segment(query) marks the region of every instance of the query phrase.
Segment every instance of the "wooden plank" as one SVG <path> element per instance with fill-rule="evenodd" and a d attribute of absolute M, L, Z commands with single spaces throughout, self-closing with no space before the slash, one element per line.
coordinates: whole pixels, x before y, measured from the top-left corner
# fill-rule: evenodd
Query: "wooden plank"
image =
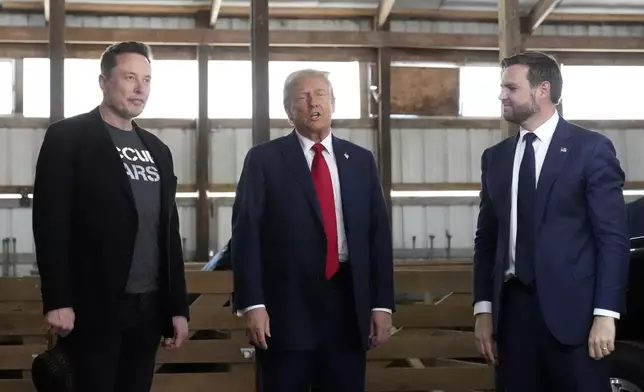
<path fill-rule="evenodd" d="M 186 271 L 186 281 L 189 293 L 212 294 L 228 294 L 233 292 L 233 286 L 232 271 L 215 271 L 211 272 L 199 271 Z"/>
<path fill-rule="evenodd" d="M 16 336 L 39 335 L 43 335 L 46 333 L 46 329 L 44 325 L 44 317 L 41 311 L 14 311 L 12 312 L 0 312 L 0 336 Z"/>
<path fill-rule="evenodd" d="M 464 333 L 459 335 L 447 336 L 406 336 L 403 334 L 394 335 L 387 343 L 368 352 L 368 360 L 387 360 L 413 358 L 471 358 L 479 356 L 475 346 L 473 333 Z"/>
<path fill-rule="evenodd" d="M 455 292 L 464 293 L 471 292 L 472 282 L 472 270 L 470 266 L 456 267 L 447 267 L 443 270 L 414 270 L 396 271 L 394 275 L 394 286 L 397 293 L 412 293 L 425 292 L 429 291 L 438 293 L 449 292 Z"/>
<path fill-rule="evenodd" d="M 33 357 L 41 353 L 47 349 L 47 345 L 27 344 L 25 345 L 0 345 L 0 370 L 30 370 L 32 365 Z"/>
<path fill-rule="evenodd" d="M 422 116 L 435 116 L 442 117 L 459 115 L 459 95 L 460 73 L 458 68 L 450 68 L 442 67 L 438 68 L 398 66 L 391 68 L 391 113 Z"/>
<path fill-rule="evenodd" d="M 0 379 L 0 392 L 37 392 L 30 379 Z"/>
<path fill-rule="evenodd" d="M 191 320 L 188 327 L 192 330 L 241 330 L 245 329 L 245 323 L 243 318 L 235 316 L 232 312 L 232 308 L 228 307 L 193 306 L 192 306 L 190 306 L 190 312 Z"/>
<path fill-rule="evenodd" d="M 474 389 L 490 389 L 494 387 L 494 375 L 492 367 L 468 366 L 450 366 L 448 367 L 430 367 L 418 369 L 411 368 L 399 368 L 369 369 L 366 378 L 366 390 L 370 392 L 382 392 L 397 391 L 395 392 L 438 390 L 449 392 L 462 392 Z"/>
<path fill-rule="evenodd" d="M 252 360 L 244 359 L 240 350 L 243 348 L 249 348 L 253 347 L 240 341 L 230 340 L 187 340 L 182 347 L 176 350 L 167 351 L 160 349 L 157 356 L 157 363 L 252 363 Z M 473 336 L 469 344 L 473 346 Z"/>
<path fill-rule="evenodd" d="M 471 328 L 474 324 L 473 314 L 471 305 L 467 306 L 431 305 L 398 305 L 393 316 L 393 325 L 398 328 L 402 327 L 406 329 L 411 328 Z"/>
<path fill-rule="evenodd" d="M 30 277 L 11 278 L 7 277 L 0 278 L 0 301 L 22 302 L 35 301 L 41 301 L 40 281 L 39 277 Z M 10 191 L 12 190 L 8 189 L 6 190 Z"/>
<path fill-rule="evenodd" d="M 200 392 L 212 392 L 213 390 L 229 392 L 248 392 L 253 391 L 254 383 L 253 375 L 254 373 L 252 365 L 241 365 L 243 370 L 226 373 L 205 373 L 183 374 L 156 374 L 153 380 L 152 392 L 175 392 L 179 391 Z"/>

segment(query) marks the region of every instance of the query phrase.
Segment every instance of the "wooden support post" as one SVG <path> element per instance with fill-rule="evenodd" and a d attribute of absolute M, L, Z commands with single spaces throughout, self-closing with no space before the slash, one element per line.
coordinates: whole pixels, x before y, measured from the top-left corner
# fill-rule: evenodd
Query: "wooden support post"
<path fill-rule="evenodd" d="M 49 48 L 50 70 L 50 122 L 58 121 L 64 118 L 64 72 L 65 50 L 65 26 L 66 22 L 65 9 L 65 0 L 50 0 L 49 21 Z"/>
<path fill-rule="evenodd" d="M 389 223 L 392 224 L 392 202 L 391 198 L 392 182 L 391 131 L 391 48 L 379 48 L 377 55 L 378 83 L 378 125 L 377 134 L 378 166 L 382 187 L 389 216 Z M 389 23 L 387 22 L 381 29 L 389 29 Z"/>
<path fill-rule="evenodd" d="M 268 0 L 255 0 L 251 2 L 251 46 L 253 111 L 252 126 L 252 141 L 254 145 L 270 140 L 269 86 L 269 11 Z"/>
<path fill-rule="evenodd" d="M 208 198 L 209 178 L 210 132 L 211 134 L 210 120 L 208 114 L 208 63 L 210 48 L 205 45 L 200 45 L 197 49 L 198 75 L 199 84 L 198 91 L 199 100 L 198 105 L 197 132 L 196 161 L 196 181 L 198 196 L 196 207 L 196 260 L 206 262 L 209 260 L 210 243 L 210 223 L 209 202 Z"/>
<path fill-rule="evenodd" d="M 196 55 L 198 66 L 198 115 L 196 123 L 197 138 L 196 153 L 196 185 L 198 196 L 196 203 L 196 261 L 205 262 L 209 261 L 210 241 L 210 212 L 208 195 L 209 183 L 210 143 L 211 127 L 208 112 L 208 63 L 210 55 L 210 47 L 203 44 L 198 46 Z M 209 15 L 202 13 L 197 16 L 197 24 L 207 26 L 210 21 Z"/>
<path fill-rule="evenodd" d="M 499 0 L 498 16 L 499 34 L 499 51 L 500 59 L 520 53 L 522 49 L 521 22 L 520 15 L 519 0 Z M 501 128 L 503 137 L 507 137 L 518 132 L 519 126 L 508 122 L 501 118 Z"/>
<path fill-rule="evenodd" d="M 13 111 L 14 115 L 22 117 L 24 110 L 24 95 L 23 91 L 24 75 L 24 62 L 23 58 L 16 58 L 14 61 L 14 104 Z"/>

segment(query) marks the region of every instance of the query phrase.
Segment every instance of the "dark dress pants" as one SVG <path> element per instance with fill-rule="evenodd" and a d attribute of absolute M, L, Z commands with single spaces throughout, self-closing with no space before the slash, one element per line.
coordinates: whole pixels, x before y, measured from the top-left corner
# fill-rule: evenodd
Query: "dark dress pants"
<path fill-rule="evenodd" d="M 511 279 L 503 285 L 497 341 L 498 363 L 496 371 L 497 381 L 496 392 L 611 392 L 608 370 L 607 360 L 595 360 L 591 358 L 586 344 L 571 346 L 561 344 L 550 332 L 542 316 L 537 292 L 533 287 L 524 285 L 518 279 Z"/>
<path fill-rule="evenodd" d="M 154 371 L 156 355 L 161 339 L 159 312 L 160 304 L 158 297 L 154 292 L 144 294 L 127 294 L 124 299 L 119 317 L 120 328 L 110 331 L 97 332 L 86 330 L 75 330 L 67 337 L 60 340 L 63 348 L 68 352 L 75 374 L 76 392 L 150 392 Z"/>
<path fill-rule="evenodd" d="M 325 284 L 325 301 L 320 320 L 323 326 L 323 338 L 316 350 L 306 351 L 289 351 L 269 349 L 265 350 L 257 350 L 257 359 L 261 392 L 365 392 L 366 353 L 360 342 L 358 326 L 353 297 L 350 269 L 348 265 L 342 263 L 340 271 Z"/>

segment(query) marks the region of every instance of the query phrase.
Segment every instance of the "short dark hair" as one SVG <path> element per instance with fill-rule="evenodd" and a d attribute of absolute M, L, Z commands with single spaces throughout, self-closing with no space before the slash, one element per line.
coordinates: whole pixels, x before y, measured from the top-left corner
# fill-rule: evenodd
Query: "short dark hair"
<path fill-rule="evenodd" d="M 519 54 L 504 58 L 501 62 L 501 68 L 504 70 L 513 65 L 525 65 L 529 68 L 527 77 L 531 87 L 533 88 L 545 81 L 550 82 L 551 101 L 555 104 L 559 103 L 562 94 L 563 80 L 560 67 L 556 59 L 552 56 L 542 52 L 532 51 L 528 51 Z"/>
<path fill-rule="evenodd" d="M 133 53 L 143 55 L 150 63 L 152 59 L 152 51 L 148 44 L 134 41 L 125 41 L 123 42 L 116 43 L 107 47 L 101 56 L 100 66 L 102 74 L 108 76 L 113 68 L 116 66 L 117 57 L 121 54 L 126 53 Z"/>

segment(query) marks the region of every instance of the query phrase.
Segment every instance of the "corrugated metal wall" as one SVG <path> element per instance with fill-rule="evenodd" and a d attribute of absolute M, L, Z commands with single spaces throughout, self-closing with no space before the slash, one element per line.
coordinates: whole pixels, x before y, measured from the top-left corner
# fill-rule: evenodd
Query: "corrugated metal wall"
<path fill-rule="evenodd" d="M 392 136 L 393 183 L 479 182 L 480 173 L 480 156 L 484 149 L 501 139 L 499 129 L 394 129 Z M 472 249 L 475 224 L 478 209 L 475 201 L 455 203 L 451 205 L 431 205 L 426 200 L 414 205 L 395 205 L 393 211 L 394 246 L 400 249 L 427 248 L 432 240 L 434 248 L 446 248 L 449 240 L 452 249 L 467 250 Z M 28 185 L 32 183 L 36 159 L 44 130 L 12 129 L 0 129 L 0 185 Z M 218 184 L 235 183 L 240 174 L 244 157 L 252 143 L 250 129 L 214 128 L 212 132 L 211 144 L 212 156 L 210 164 L 211 182 Z M 151 130 L 170 146 L 174 157 L 176 172 L 181 184 L 195 183 L 195 153 L 196 133 L 194 129 Z M 94 27 L 194 28 L 193 18 L 68 16 L 68 25 Z M 644 169 L 640 149 L 644 142 L 644 129 L 626 130 L 599 130 L 614 141 L 629 181 L 644 181 Z M 33 253 L 33 243 L 31 229 L 31 212 L 29 208 L 0 208 L 0 238 L 15 237 L 19 253 Z M 496 34 L 497 26 L 493 23 L 406 22 L 392 22 L 391 30 L 414 32 L 467 33 Z M 579 35 L 644 36 L 644 26 L 562 25 L 546 25 L 539 28 L 537 34 Z M 365 31 L 370 29 L 370 23 L 341 20 L 293 20 L 289 21 L 271 21 L 271 29 Z M 218 248 L 230 238 L 231 204 L 225 200 L 216 202 L 212 217 L 213 247 Z M 192 206 L 180 203 L 181 234 L 186 238 L 186 248 L 189 253 L 195 250 L 195 212 Z M 335 129 L 336 134 L 375 152 L 375 131 L 370 129 Z M 45 26 L 44 18 L 40 15 L 0 15 L 0 26 Z M 216 28 L 229 29 L 249 29 L 248 21 L 239 19 L 221 19 Z M 290 133 L 292 129 L 272 129 L 272 138 Z"/>

